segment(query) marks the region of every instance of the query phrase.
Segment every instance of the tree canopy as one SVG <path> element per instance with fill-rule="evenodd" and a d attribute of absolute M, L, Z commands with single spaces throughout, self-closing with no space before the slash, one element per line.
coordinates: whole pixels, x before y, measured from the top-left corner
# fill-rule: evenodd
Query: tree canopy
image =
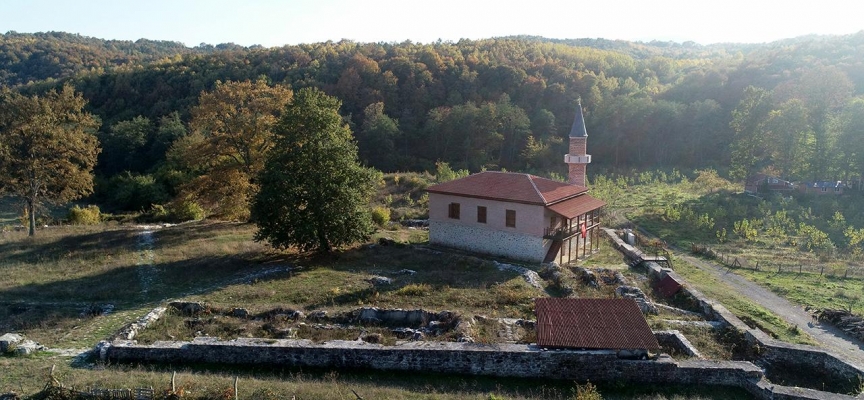
<path fill-rule="evenodd" d="M 357 154 L 357 147 L 352 138 L 352 133 L 339 114 L 340 101 L 316 89 L 305 88 L 298 91 L 274 130 L 276 140 L 258 180 L 260 187 L 252 206 L 252 217 L 258 228 L 255 239 L 267 241 L 276 248 L 297 248 L 304 251 L 329 251 L 333 248 L 366 239 L 374 230 L 368 205 L 375 191 L 376 171 L 360 166 Z"/>
<path fill-rule="evenodd" d="M 853 105 L 864 96 L 864 32 L 842 36 L 811 36 L 761 44 L 640 43 L 597 39 L 557 40 L 525 36 L 429 43 L 360 43 L 347 40 L 263 49 L 227 44 L 189 48 L 174 42 L 138 41 L 108 41 L 61 33 L 23 34 L 11 32 L 0 36 L 0 85 L 25 94 L 38 94 L 72 84 L 88 102 L 88 110 L 104 122 L 98 134 L 104 148 L 97 165 L 97 199 L 107 198 L 124 184 L 152 182 L 151 198 L 115 206 L 121 209 L 154 202 L 177 193 L 194 198 L 219 215 L 243 214 L 243 197 L 233 197 L 224 182 L 249 183 L 240 193 L 254 192 L 254 181 L 243 179 L 246 160 L 231 162 L 224 156 L 197 155 L 238 167 L 224 170 L 224 180 L 213 180 L 206 164 L 193 156 L 213 127 L 206 126 L 204 109 L 219 110 L 206 100 L 238 82 L 297 90 L 311 86 L 341 100 L 340 112 L 355 132 L 361 159 L 369 166 L 385 171 L 432 171 L 439 160 L 459 169 L 509 169 L 544 175 L 567 173 L 560 156 L 566 152 L 566 135 L 581 97 L 593 163 L 589 173 L 645 168 L 716 169 L 723 175 L 773 170 L 788 179 L 856 179 L 860 174 L 854 143 L 864 141 L 854 123 L 861 108 Z M 764 109 L 746 135 L 734 129 L 735 110 L 748 100 L 748 86 L 765 91 Z M 192 181 L 213 197 L 191 196 Z M 741 171 L 744 151 L 752 151 L 748 167 Z M 171 130 L 162 130 L 162 122 L 171 115 Z M 218 146 L 232 147 L 227 141 L 217 141 Z M 187 154 L 165 149 L 189 149 Z M 238 108 L 253 106 L 239 101 Z"/>
<path fill-rule="evenodd" d="M 0 191 L 19 197 L 25 202 L 29 218 L 29 236 L 35 235 L 36 214 L 41 203 L 46 201 L 61 204 L 91 194 L 93 186 L 93 170 L 99 150 L 98 141 L 94 134 L 100 123 L 90 114 L 83 111 L 86 101 L 69 86 L 65 86 L 59 91 L 52 90 L 42 96 L 26 96 L 6 90 L 0 93 Z"/>
<path fill-rule="evenodd" d="M 199 202 L 211 212 L 224 218 L 244 220 L 248 218 L 248 203 L 257 189 L 254 177 L 261 171 L 267 153 L 273 145 L 272 129 L 292 95 L 291 89 L 280 86 L 270 86 L 264 80 L 218 83 L 212 91 L 202 92 L 197 106 L 192 109 L 192 118 L 190 125 L 193 133 L 176 144 L 173 150 L 175 160 L 198 175 L 183 187 L 184 194 Z"/>

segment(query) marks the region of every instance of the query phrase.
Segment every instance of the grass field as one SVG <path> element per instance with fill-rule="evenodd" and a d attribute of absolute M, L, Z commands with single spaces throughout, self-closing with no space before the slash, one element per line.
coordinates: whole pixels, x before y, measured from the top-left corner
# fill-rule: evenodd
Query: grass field
<path fill-rule="evenodd" d="M 246 307 L 251 313 L 276 308 L 340 312 L 367 306 L 410 309 L 449 310 L 465 315 L 483 315 L 491 317 L 533 318 L 533 298 L 554 293 L 554 288 L 536 289 L 515 272 L 498 269 L 491 261 L 456 253 L 443 253 L 406 246 L 360 246 L 325 255 L 277 253 L 251 240 L 255 226 L 234 223 L 199 222 L 154 229 L 111 224 L 93 227 L 59 227 L 40 230 L 35 238 L 26 238 L 26 232 L 2 232 L 0 241 L 0 331 L 17 331 L 52 348 L 88 348 L 168 299 L 196 300 L 220 307 Z M 577 387 L 573 382 L 475 378 L 453 376 L 388 374 L 369 372 L 227 370 L 221 367 L 203 367 L 197 370 L 181 370 L 177 382 L 193 398 L 220 398 L 231 385 L 233 376 L 241 375 L 241 398 L 264 398 L 268 391 L 297 394 L 298 398 L 350 399 L 352 388 L 368 398 L 443 399 L 552 399 L 572 397 Z M 50 365 L 57 364 L 57 377 L 69 387 L 166 387 L 170 367 L 109 365 L 69 366 L 69 359 L 45 353 L 22 359 L 0 357 L 0 391 L 35 392 L 44 385 Z M 605 398 L 737 398 L 742 392 L 720 390 L 709 393 L 691 388 L 636 388 L 607 385 L 599 387 Z M 647 291 L 647 282 L 627 270 L 619 254 L 606 244 L 587 264 L 593 268 L 620 269 Z M 406 242 L 426 242 L 426 231 L 400 228 L 380 230 L 376 235 Z M 565 270 L 564 280 L 578 296 L 612 297 L 612 288 L 590 289 L 581 284 L 576 276 Z M 692 339 L 708 354 L 716 355 L 706 348 L 721 346 L 707 334 L 693 333 Z M 169 317 L 155 332 L 162 337 L 191 335 L 173 330 Z M 375 274 L 394 278 L 392 285 L 374 286 L 366 280 Z M 86 315 L 88 308 L 114 306 L 109 315 Z M 397 273 L 404 268 L 418 271 L 413 275 Z M 214 334 L 239 336 L 237 332 L 214 332 Z M 149 230 L 153 241 L 144 239 Z"/>

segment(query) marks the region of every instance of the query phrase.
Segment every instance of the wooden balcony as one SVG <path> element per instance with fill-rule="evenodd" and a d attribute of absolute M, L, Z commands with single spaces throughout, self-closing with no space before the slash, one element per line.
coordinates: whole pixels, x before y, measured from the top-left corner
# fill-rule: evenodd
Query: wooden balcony
<path fill-rule="evenodd" d="M 544 238 L 554 240 L 562 240 L 567 239 L 573 236 L 581 233 L 581 229 L 576 225 L 571 229 L 567 227 L 545 228 L 544 231 Z"/>

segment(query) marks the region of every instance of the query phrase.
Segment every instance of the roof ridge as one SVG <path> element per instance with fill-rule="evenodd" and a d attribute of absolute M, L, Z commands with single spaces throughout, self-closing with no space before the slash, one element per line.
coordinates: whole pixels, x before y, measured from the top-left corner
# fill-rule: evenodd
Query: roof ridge
<path fill-rule="evenodd" d="M 545 205 L 549 204 L 548 203 L 548 202 L 539 189 L 534 181 L 533 176 L 530 174 L 525 173 L 527 174 L 525 174 L 535 191 L 540 197 L 544 204 Z"/>

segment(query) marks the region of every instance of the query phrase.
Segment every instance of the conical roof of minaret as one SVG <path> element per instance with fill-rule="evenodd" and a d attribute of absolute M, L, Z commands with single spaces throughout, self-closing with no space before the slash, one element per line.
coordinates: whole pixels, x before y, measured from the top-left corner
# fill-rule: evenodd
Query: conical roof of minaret
<path fill-rule="evenodd" d="M 583 137 L 587 137 L 587 131 L 585 127 L 584 119 L 582 110 L 581 101 L 578 102 L 577 112 L 574 119 L 569 135 L 570 138 Z"/>

